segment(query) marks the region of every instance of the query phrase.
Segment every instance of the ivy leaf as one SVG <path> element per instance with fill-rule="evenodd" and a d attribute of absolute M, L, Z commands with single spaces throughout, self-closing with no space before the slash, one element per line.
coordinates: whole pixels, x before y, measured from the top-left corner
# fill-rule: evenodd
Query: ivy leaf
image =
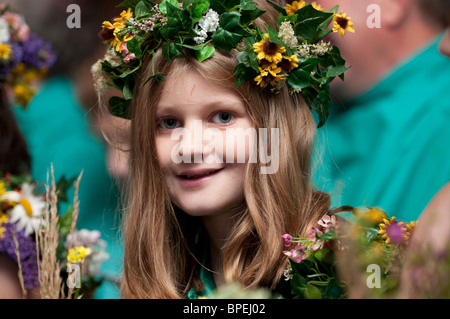
<path fill-rule="evenodd" d="M 240 0 L 211 0 L 210 3 L 210 7 L 219 14 L 230 11 L 232 8 L 240 4 Z"/>
<path fill-rule="evenodd" d="M 135 17 L 137 18 L 141 18 L 146 16 L 150 14 L 151 12 L 151 11 L 143 1 L 140 1 L 136 6 L 134 10 Z"/>
<path fill-rule="evenodd" d="M 130 101 L 126 101 L 125 99 L 115 96 L 110 98 L 108 105 L 109 112 L 114 116 L 120 117 L 126 119 L 131 119 L 128 108 Z"/>
<path fill-rule="evenodd" d="M 319 92 L 317 96 L 313 102 L 314 106 L 313 107 L 319 117 L 319 121 L 318 128 L 319 128 L 324 125 L 329 115 L 329 106 L 331 103 L 331 99 L 329 93 L 329 89 L 326 91 L 323 90 Z"/>
<path fill-rule="evenodd" d="M 294 89 L 302 89 L 310 86 L 310 73 L 302 69 L 298 68 L 295 69 L 289 73 L 287 80 L 290 87 Z"/>
<path fill-rule="evenodd" d="M 178 1 L 176 0 L 163 0 L 159 5 L 159 10 L 164 14 L 168 14 L 168 5 L 172 5 L 170 6 L 177 8 L 178 6 Z"/>
<path fill-rule="evenodd" d="M 165 42 L 162 47 L 163 55 L 166 59 L 170 61 L 174 59 L 179 57 L 183 57 L 184 55 L 183 51 L 179 48 L 177 44 L 173 43 Z"/>
<path fill-rule="evenodd" d="M 267 0 L 268 3 L 275 9 L 280 13 L 285 16 L 287 16 L 288 15 L 285 9 L 285 8 L 282 7 L 278 5 L 271 1 Z"/>
<path fill-rule="evenodd" d="M 240 20 L 241 24 L 246 25 L 250 24 L 253 21 L 260 16 L 265 13 L 265 11 L 258 9 L 257 5 L 256 4 L 253 0 L 240 0 L 240 4 L 241 16 Z"/>
<path fill-rule="evenodd" d="M 297 18 L 297 23 L 295 26 L 295 32 L 306 40 L 310 40 L 318 36 L 318 31 L 320 34 L 321 30 L 318 29 L 321 24 L 327 21 L 334 13 L 328 12 L 321 12 L 315 9 L 311 5 L 307 5 L 301 9 L 296 12 Z"/>
<path fill-rule="evenodd" d="M 195 51 L 198 61 L 201 62 L 213 56 L 215 52 L 215 48 L 213 46 L 205 45 L 204 47 L 199 50 L 197 50 Z"/>
<path fill-rule="evenodd" d="M 219 27 L 213 36 L 212 39 L 213 44 L 218 48 L 228 52 L 235 48 L 246 32 L 239 24 L 240 16 L 237 12 L 228 12 L 221 15 L 219 22 Z"/>
<path fill-rule="evenodd" d="M 239 63 L 235 68 L 234 70 L 236 87 L 238 87 L 244 82 L 248 80 L 253 80 L 257 75 L 257 74 L 253 69 L 248 67 L 245 63 Z"/>
<path fill-rule="evenodd" d="M 187 0 L 183 1 L 183 9 L 189 12 L 191 17 L 194 21 L 194 23 L 198 22 L 201 18 L 202 14 L 206 13 L 210 5 L 210 1 L 208 0 Z"/>
<path fill-rule="evenodd" d="M 130 52 L 135 54 L 136 58 L 139 59 L 142 57 L 142 51 L 139 42 L 136 38 L 134 38 L 127 42 L 127 48 Z"/>

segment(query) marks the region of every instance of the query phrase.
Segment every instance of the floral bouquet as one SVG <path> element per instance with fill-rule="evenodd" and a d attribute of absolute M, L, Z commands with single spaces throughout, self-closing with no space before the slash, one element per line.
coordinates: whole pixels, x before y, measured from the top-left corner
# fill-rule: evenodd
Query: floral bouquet
<path fill-rule="evenodd" d="M 398 222 L 394 216 L 390 218 L 383 210 L 373 207 L 351 209 L 353 216 L 351 221 L 345 220 L 337 215 L 325 215 L 312 230 L 306 238 L 292 236 L 288 234 L 283 235 L 284 246 L 290 249 L 283 252 L 290 258 L 285 273 L 286 280 L 290 280 L 291 288 L 291 294 L 296 298 L 388 298 L 395 297 L 399 286 L 400 272 L 405 259 L 405 253 L 409 240 L 416 225 L 414 221 L 410 223 Z"/>
<path fill-rule="evenodd" d="M 107 259 L 109 255 L 105 252 L 106 244 L 101 238 L 99 231 L 79 230 L 75 228 L 78 211 L 78 205 L 76 201 L 79 178 L 75 185 L 75 196 L 74 203 L 64 215 L 59 216 L 57 208 L 58 202 L 65 201 L 65 192 L 70 186 L 74 179 L 67 181 L 63 176 L 56 186 L 53 182 L 52 192 L 42 192 L 27 174 L 16 176 L 8 174 L 0 178 L 0 253 L 7 255 L 19 265 L 19 276 L 24 298 L 29 290 L 38 287 L 40 298 L 60 298 L 66 294 L 70 299 L 73 291 L 76 297 L 92 298 L 96 287 L 100 285 L 102 279 L 96 277 L 101 263 Z M 67 267 L 76 263 L 81 270 L 80 277 L 80 285 L 74 290 L 64 288 L 64 279 L 70 277 Z"/>
<path fill-rule="evenodd" d="M 29 27 L 22 16 L 10 9 L 9 5 L 0 4 L 0 88 L 2 83 L 6 83 L 12 91 L 16 103 L 26 108 L 37 91 L 36 86 L 37 81 L 45 75 L 48 69 L 56 60 L 56 54 L 50 44 L 46 43 L 37 35 L 31 32 Z"/>

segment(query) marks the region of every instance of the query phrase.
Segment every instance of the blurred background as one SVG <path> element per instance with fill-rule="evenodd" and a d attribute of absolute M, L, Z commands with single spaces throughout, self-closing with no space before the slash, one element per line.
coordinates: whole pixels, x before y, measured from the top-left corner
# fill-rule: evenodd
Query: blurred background
<path fill-rule="evenodd" d="M 118 286 L 122 265 L 122 250 L 118 230 L 120 218 L 119 185 L 121 164 L 117 164 L 117 158 L 122 158 L 105 142 L 102 131 L 109 132 L 110 138 L 124 140 L 112 121 L 99 116 L 97 110 L 97 100 L 90 71 L 92 65 L 105 54 L 106 47 L 98 37 L 102 22 L 119 15 L 122 9 L 114 7 L 121 1 L 53 0 L 7 0 L 2 1 L 21 13 L 33 32 L 37 34 L 51 44 L 58 54 L 58 61 L 49 71 L 46 81 L 41 85 L 40 90 L 26 110 L 16 107 L 14 111 L 19 125 L 27 141 L 31 157 L 32 177 L 41 183 L 45 183 L 51 163 L 53 162 L 56 182 L 64 175 L 67 179 L 78 176 L 83 170 L 83 176 L 79 188 L 80 213 L 78 224 L 79 229 L 85 228 L 100 231 L 108 246 L 109 260 L 103 263 L 100 274 L 106 278 L 96 293 L 96 298 L 119 298 Z M 67 9 L 72 3 L 79 6 L 80 28 L 69 28 L 67 22 L 76 22 L 73 15 L 75 11 Z M 73 188 L 71 188 L 66 206 L 72 204 Z"/>

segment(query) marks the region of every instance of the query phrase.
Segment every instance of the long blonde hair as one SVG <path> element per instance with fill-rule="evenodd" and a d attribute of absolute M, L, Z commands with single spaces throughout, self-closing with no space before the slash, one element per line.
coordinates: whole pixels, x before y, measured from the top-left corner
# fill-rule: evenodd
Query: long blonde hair
<path fill-rule="evenodd" d="M 306 104 L 298 94 L 292 95 L 285 89 L 275 94 L 259 88 L 249 80 L 236 89 L 233 71 L 237 63 L 235 52 L 225 53 L 218 50 L 213 57 L 200 63 L 186 51 L 186 58 L 167 62 L 158 51 L 153 60 L 146 61 L 137 83 L 131 108 L 132 123 L 131 128 L 130 183 L 124 227 L 125 242 L 124 269 L 120 294 L 125 298 L 184 298 L 191 287 L 201 289 L 202 283 L 198 275 L 206 236 L 199 218 L 189 216 L 174 206 L 164 185 L 162 173 L 158 163 L 155 141 L 156 109 L 165 82 L 151 76 L 156 73 L 164 73 L 167 77 L 174 76 L 177 70 L 183 67 L 193 68 L 210 81 L 215 81 L 238 92 L 246 102 L 249 114 L 253 120 L 255 128 L 278 128 L 280 144 L 279 170 L 273 174 L 260 174 L 262 163 L 248 163 L 245 176 L 244 196 L 245 202 L 223 249 L 223 272 L 227 282 L 237 281 L 249 288 L 259 286 L 275 286 L 281 277 L 287 261 L 283 253 L 282 235 L 286 233 L 307 235 L 307 231 L 329 210 L 329 196 L 314 189 L 311 180 L 311 164 L 315 133 L 315 122 Z M 277 13 L 272 13 L 271 20 L 275 19 Z M 270 12 L 271 7 L 263 9 Z"/>

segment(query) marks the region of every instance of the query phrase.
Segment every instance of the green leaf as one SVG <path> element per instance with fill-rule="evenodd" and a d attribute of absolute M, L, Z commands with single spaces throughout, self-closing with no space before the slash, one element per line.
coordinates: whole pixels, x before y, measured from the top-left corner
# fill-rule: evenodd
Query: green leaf
<path fill-rule="evenodd" d="M 140 1 L 136 6 L 134 12 L 135 17 L 137 18 L 141 18 L 146 16 L 150 14 L 151 12 L 151 11 L 143 1 Z"/>
<path fill-rule="evenodd" d="M 306 289 L 304 291 L 304 297 L 307 299 L 321 299 L 322 297 L 322 295 L 319 289 L 313 285 L 309 283 L 306 285 Z"/>
<path fill-rule="evenodd" d="M 323 248 L 319 250 L 317 250 L 314 254 L 314 256 L 317 260 L 322 261 L 326 256 L 329 251 L 330 251 L 329 248 Z"/>
<path fill-rule="evenodd" d="M 266 25 L 267 29 L 267 33 L 269 34 L 269 41 L 273 43 L 275 43 L 284 47 L 285 47 L 286 51 L 286 55 L 290 56 L 294 54 L 293 53 L 291 49 L 282 41 L 278 38 L 278 32 L 275 30 L 271 28 Z"/>
<path fill-rule="evenodd" d="M 198 60 L 201 62 L 213 56 L 215 52 L 215 48 L 213 46 L 205 45 L 204 47 L 199 50 L 196 50 L 195 52 Z"/>
<path fill-rule="evenodd" d="M 71 177 L 73 178 L 67 180 L 65 176 L 63 175 L 59 180 L 56 185 L 58 197 L 58 202 L 66 202 L 68 201 L 67 194 L 68 189 L 72 187 L 73 183 L 77 180 L 77 177 Z"/>
<path fill-rule="evenodd" d="M 208 0 L 186 0 L 188 1 L 183 1 L 183 9 L 188 11 L 189 12 L 191 17 L 194 21 L 194 23 L 198 22 L 201 18 L 202 14 L 206 13 L 210 5 L 210 1 Z"/>
<path fill-rule="evenodd" d="M 253 0 L 240 0 L 240 4 L 241 16 L 240 20 L 241 24 L 246 25 L 248 25 L 253 21 L 260 16 L 266 12 L 259 9 L 258 8 L 256 4 Z"/>
<path fill-rule="evenodd" d="M 336 231 L 332 230 L 330 231 L 329 231 L 321 236 L 318 236 L 319 239 L 329 240 L 334 239 L 338 236 L 337 235 Z"/>
<path fill-rule="evenodd" d="M 163 52 L 163 56 L 168 60 L 170 61 L 174 59 L 179 57 L 183 57 L 184 55 L 183 51 L 179 48 L 179 46 L 174 43 L 165 42 L 162 47 Z"/>
<path fill-rule="evenodd" d="M 324 125 L 329 115 L 329 106 L 331 103 L 331 98 L 329 92 L 329 90 L 327 91 L 322 90 L 321 92 L 320 90 L 317 96 L 313 102 L 314 106 L 313 107 L 319 117 L 319 121 L 318 128 L 319 128 Z"/>
<path fill-rule="evenodd" d="M 159 8 L 162 14 L 168 14 L 168 4 L 176 8 L 178 8 L 178 4 L 179 5 L 177 0 L 164 0 L 159 4 Z"/>
<path fill-rule="evenodd" d="M 235 48 L 241 39 L 243 37 L 239 34 L 234 33 L 221 28 L 219 28 L 216 32 L 212 38 L 212 41 L 214 45 L 218 48 L 228 52 Z"/>
<path fill-rule="evenodd" d="M 219 14 L 230 11 L 232 8 L 240 4 L 240 0 L 211 0 L 210 3 L 210 7 Z"/>
<path fill-rule="evenodd" d="M 236 87 L 238 87 L 244 82 L 248 80 L 253 80 L 257 75 L 257 74 L 253 69 L 248 67 L 245 63 L 239 63 L 235 68 L 234 70 Z"/>
<path fill-rule="evenodd" d="M 296 12 L 297 18 L 297 22 L 294 28 L 296 34 L 302 37 L 306 40 L 310 40 L 318 37 L 321 32 L 318 27 L 333 15 L 333 13 L 322 12 L 318 11 L 310 5 L 306 5 L 305 7 L 301 9 Z"/>
<path fill-rule="evenodd" d="M 306 279 L 304 277 L 297 273 L 295 273 L 294 275 L 293 273 L 293 277 L 291 280 L 291 292 L 293 295 L 297 295 L 304 296 L 304 293 L 308 283 Z"/>
<path fill-rule="evenodd" d="M 267 0 L 268 3 L 275 9 L 280 13 L 285 16 L 287 16 L 287 12 L 286 12 L 285 8 L 282 7 L 278 5 L 271 1 Z"/>
<path fill-rule="evenodd" d="M 131 119 L 130 116 L 128 108 L 129 106 L 129 102 L 131 101 L 126 101 L 125 99 L 115 96 L 111 98 L 110 98 L 108 106 L 109 112 L 114 116 L 120 117 L 126 119 Z"/>
<path fill-rule="evenodd" d="M 290 87 L 294 89 L 302 89 L 310 86 L 310 72 L 308 72 L 302 69 L 298 68 L 295 69 L 289 73 L 287 80 Z"/>
<path fill-rule="evenodd" d="M 139 42 L 136 38 L 134 38 L 127 42 L 127 48 L 130 52 L 135 54 L 136 58 L 139 59 L 142 57 L 142 53 L 141 48 Z"/>
<path fill-rule="evenodd" d="M 123 87 L 122 90 L 123 95 L 125 100 L 131 100 L 133 96 L 134 82 L 134 77 L 130 76 L 125 79 L 125 82 Z"/>

